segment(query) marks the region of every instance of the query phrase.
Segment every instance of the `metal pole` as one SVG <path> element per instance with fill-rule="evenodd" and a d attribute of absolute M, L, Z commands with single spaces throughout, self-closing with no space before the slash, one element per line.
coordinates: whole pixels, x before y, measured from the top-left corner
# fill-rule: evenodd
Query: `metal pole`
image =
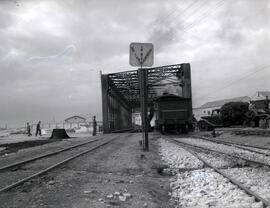
<path fill-rule="evenodd" d="M 143 150 L 147 151 L 149 150 L 148 131 L 148 121 L 147 114 L 148 98 L 147 79 L 147 69 L 140 68 L 138 71 L 140 87 L 140 97 L 141 111 L 142 125 L 143 143 Z"/>
<path fill-rule="evenodd" d="M 108 133 L 112 130 L 111 129 L 109 122 L 110 117 L 109 117 L 111 110 L 111 106 L 109 105 L 110 99 L 108 95 L 108 88 L 109 90 L 108 81 L 108 75 L 102 75 L 101 73 L 101 79 L 102 97 L 102 107 L 103 125 L 103 133 Z"/>

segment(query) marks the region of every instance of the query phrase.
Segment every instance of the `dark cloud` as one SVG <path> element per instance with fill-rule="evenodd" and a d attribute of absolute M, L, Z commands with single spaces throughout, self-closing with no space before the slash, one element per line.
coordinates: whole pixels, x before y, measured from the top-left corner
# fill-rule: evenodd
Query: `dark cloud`
<path fill-rule="evenodd" d="M 270 86 L 262 74 L 268 75 L 268 71 L 264 71 L 242 80 L 239 84 L 234 84 L 223 89 L 229 83 L 242 77 L 246 74 L 251 73 L 258 67 L 268 62 L 270 53 L 269 44 L 270 44 L 269 5 L 269 0 L 234 0 L 225 1 L 221 7 L 217 8 L 216 1 L 174 1 L 168 2 L 152 0 L 147 1 L 115 0 L 110 1 L 90 0 L 43 0 L 39 1 L 28 0 L 17 3 L 11 1 L 0 1 L 0 73 L 1 118 L 0 123 L 30 120 L 51 120 L 54 116 L 58 119 L 62 119 L 73 114 L 97 113 L 101 115 L 100 81 L 99 70 L 105 73 L 135 69 L 128 64 L 128 47 L 131 42 L 153 42 L 155 48 L 154 57 L 155 65 L 160 65 L 191 62 L 192 72 L 193 104 L 197 106 L 210 99 L 215 99 L 224 97 L 248 95 L 257 90 L 269 90 Z M 201 17 L 206 17 L 203 21 L 199 21 Z M 221 93 L 216 93 L 217 89 L 221 89 Z"/>
<path fill-rule="evenodd" d="M 159 9 L 159 11 L 156 17 L 150 22 L 149 27 L 148 42 L 153 42 L 155 46 L 155 50 L 156 50 L 160 51 L 164 46 L 167 47 L 174 42 L 174 39 L 178 30 L 183 27 L 182 22 L 178 20 L 179 12 L 181 12 L 175 4 L 173 4 L 168 7 L 162 8 Z"/>

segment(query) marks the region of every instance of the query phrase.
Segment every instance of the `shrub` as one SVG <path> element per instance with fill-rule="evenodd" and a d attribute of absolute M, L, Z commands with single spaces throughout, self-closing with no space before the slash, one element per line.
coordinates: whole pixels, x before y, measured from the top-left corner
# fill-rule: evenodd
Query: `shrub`
<path fill-rule="evenodd" d="M 224 125 L 242 125 L 245 119 L 245 114 L 248 110 L 248 106 L 249 104 L 245 102 L 230 102 L 225 104 L 221 107 L 220 114 Z"/>

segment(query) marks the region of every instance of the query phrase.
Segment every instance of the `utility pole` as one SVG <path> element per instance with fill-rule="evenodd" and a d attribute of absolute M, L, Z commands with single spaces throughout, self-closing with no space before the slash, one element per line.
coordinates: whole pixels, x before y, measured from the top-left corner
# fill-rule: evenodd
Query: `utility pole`
<path fill-rule="evenodd" d="M 147 68 L 142 68 L 143 66 L 145 67 L 149 67 L 153 65 L 153 55 L 154 47 L 152 43 L 131 43 L 130 46 L 130 56 L 129 61 L 131 66 L 138 66 L 140 67 L 137 72 L 138 74 L 138 80 L 140 88 L 140 94 L 141 116 L 142 124 L 143 144 L 143 148 L 144 152 L 149 150 L 148 131 L 148 118 L 147 114 L 148 102 L 148 72 Z"/>
<path fill-rule="evenodd" d="M 148 95 L 147 76 L 147 69 L 140 68 L 138 71 L 139 82 L 140 86 L 140 97 L 141 113 L 142 125 L 143 143 L 143 150 L 148 151 L 149 149 L 148 130 L 148 120 L 147 116 L 148 100 Z"/>

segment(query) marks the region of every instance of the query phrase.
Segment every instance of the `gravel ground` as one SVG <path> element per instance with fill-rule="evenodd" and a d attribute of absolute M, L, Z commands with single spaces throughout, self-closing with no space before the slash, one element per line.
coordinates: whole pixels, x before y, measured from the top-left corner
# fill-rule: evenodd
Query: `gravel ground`
<path fill-rule="evenodd" d="M 184 149 L 174 144 L 163 139 L 161 139 L 159 140 L 160 146 L 159 150 L 162 157 L 162 160 L 166 162 L 172 169 L 178 168 L 185 169 L 190 169 L 201 168 L 203 167 L 203 163 L 198 159 L 190 153 Z"/>
<path fill-rule="evenodd" d="M 226 141 L 231 142 L 248 145 L 252 146 L 265 147 L 270 148 L 270 141 L 269 137 L 256 135 L 235 135 L 233 132 L 234 129 L 232 129 L 224 128 L 219 130 L 217 129 L 216 128 L 216 132 L 220 132 L 220 135 L 211 139 Z M 208 132 L 199 132 L 196 134 L 203 135 L 210 137 L 212 135 Z"/>
<path fill-rule="evenodd" d="M 231 168 L 223 171 L 225 171 L 225 172 L 240 182 L 248 188 L 267 200 L 270 201 L 270 171 L 269 169 L 259 168 Z"/>
<path fill-rule="evenodd" d="M 225 156 L 226 155 L 217 154 L 212 152 L 208 152 L 196 151 L 196 154 L 211 165 L 215 167 L 215 168 L 219 168 L 236 167 L 241 167 L 246 165 L 246 162 L 243 160 L 233 158 Z"/>
<path fill-rule="evenodd" d="M 247 150 L 243 150 L 233 146 L 229 146 L 221 144 L 218 144 L 214 142 L 206 141 L 202 139 L 184 138 L 178 139 L 179 141 L 184 142 L 188 144 L 199 146 L 214 150 L 226 153 L 243 157 L 248 159 L 255 160 L 260 162 L 264 162 L 270 164 L 270 156 L 266 156 L 261 154 L 252 152 Z"/>
<path fill-rule="evenodd" d="M 210 169 L 205 169 L 203 170 L 196 170 L 188 172 L 178 173 L 171 181 L 172 192 L 171 196 L 174 201 L 178 204 L 176 207 L 190 207 L 194 208 L 196 207 L 201 208 L 205 207 L 230 208 L 247 208 L 254 207 L 263 208 L 263 204 L 260 202 L 255 202 L 254 197 L 251 197 L 241 190 L 236 186 L 230 183 L 227 179 L 223 177 L 219 174 Z"/>
<path fill-rule="evenodd" d="M 270 154 L 270 147 L 268 151 L 267 149 L 262 149 L 258 147 L 259 148 L 254 147 L 242 146 L 241 144 L 237 144 L 235 140 L 234 142 L 230 142 L 233 143 L 231 144 L 237 147 L 241 147 L 256 151 L 260 152 L 264 154 Z M 211 138 L 211 139 L 206 136 L 204 136 L 202 137 L 208 140 L 213 140 L 213 142 L 217 141 L 218 142 L 222 139 L 216 139 L 220 137 Z M 242 145 L 246 145 L 248 144 L 244 144 Z M 225 139 L 222 140 L 225 141 Z M 229 143 L 228 145 L 230 145 Z"/>
<path fill-rule="evenodd" d="M 236 186 L 229 182 L 230 181 L 211 169 L 199 169 L 197 170 L 192 170 L 181 172 L 177 172 L 171 179 L 170 188 L 171 186 L 171 199 L 174 203 L 175 207 L 180 208 L 188 207 L 193 208 L 215 207 L 219 208 L 223 207 L 228 208 L 263 208 L 262 202 L 255 202 L 255 199 L 247 194 Z M 162 160 L 168 163 L 171 168 L 198 168 L 202 167 L 202 163 L 195 157 L 184 149 L 171 142 L 167 141 L 163 139 L 159 139 L 160 147 L 160 153 L 162 156 Z M 234 165 L 234 161 L 231 161 L 227 158 L 221 157 L 217 158 L 216 155 L 200 152 L 199 155 L 211 163 L 217 165 L 215 166 L 223 167 L 227 165 Z"/>
<path fill-rule="evenodd" d="M 96 143 L 91 143 L 68 150 L 52 156 L 46 157 L 43 158 L 23 165 L 19 167 L 16 167 L 12 168 L 12 171 L 7 170 L 2 172 L 1 170 L 0 174 L 0 188 L 4 187 L 21 179 L 32 174 L 36 173 L 49 167 L 72 156 L 80 153 L 87 150 L 92 147 L 96 146 L 102 142 L 105 141 L 101 139 L 101 140 L 94 142 Z"/>
<path fill-rule="evenodd" d="M 242 147 L 248 149 L 250 149 L 252 151 L 257 151 L 262 153 L 263 154 L 270 154 L 270 148 L 269 150 L 256 148 L 254 147 L 240 146 L 242 145 L 235 145 L 237 148 L 237 146 Z"/>
<path fill-rule="evenodd" d="M 169 177 L 158 175 L 157 170 L 152 168 L 153 163 L 160 164 L 163 162 L 159 159 L 158 148 L 154 139 L 150 139 L 150 151 L 146 152 L 142 151 L 138 141 L 141 139 L 141 134 L 121 134 L 117 140 L 115 140 L 109 145 L 74 160 L 60 168 L 53 171 L 43 176 L 26 183 L 22 186 L 9 192 L 0 195 L 0 208 L 20 208 L 24 207 L 31 208 L 87 208 L 91 207 L 96 208 L 116 207 L 125 208 L 171 208 L 168 194 L 169 190 Z"/>

